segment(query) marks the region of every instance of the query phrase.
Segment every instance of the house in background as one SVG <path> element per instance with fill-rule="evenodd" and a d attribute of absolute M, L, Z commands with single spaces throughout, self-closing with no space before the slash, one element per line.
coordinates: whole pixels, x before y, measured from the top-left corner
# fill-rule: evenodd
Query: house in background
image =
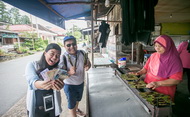
<path fill-rule="evenodd" d="M 3 45 L 8 45 L 13 44 L 17 42 L 18 42 L 18 37 L 19 39 L 18 32 L 14 32 L 9 30 L 3 29 L 0 28 L 0 46 Z M 19 40 L 22 41 L 24 40 Z"/>
<path fill-rule="evenodd" d="M 63 39 L 65 36 L 66 32 L 67 31 L 62 28 L 58 27 L 46 27 L 53 32 L 56 32 L 57 35 L 53 38 L 57 41 L 55 42 L 58 42 L 63 43 Z"/>
<path fill-rule="evenodd" d="M 25 34 L 27 33 L 30 34 L 36 34 L 38 35 L 34 38 L 40 38 L 44 40 L 48 40 L 48 43 L 58 42 L 62 43 L 62 40 L 66 31 L 65 30 L 61 28 L 51 27 L 45 27 L 39 24 L 37 26 L 36 24 L 30 25 L 13 25 L 7 24 L 9 25 L 1 25 L 0 28 L 0 46 L 2 50 L 2 48 L 7 52 L 12 50 L 14 49 L 14 45 L 17 44 L 19 45 L 25 41 L 25 39 L 33 39 Z"/>
<path fill-rule="evenodd" d="M 0 26 L 1 32 L 0 30 L 1 34 L 1 35 L 5 35 L 6 34 L 5 31 L 3 32 L 2 30 L 6 30 L 6 32 L 13 33 L 17 34 L 17 37 L 13 37 L 15 38 L 17 38 L 17 41 L 13 41 L 13 39 L 12 37 L 11 40 L 12 38 L 11 42 L 10 39 L 6 38 L 4 38 L 4 42 L 8 42 L 6 43 L 2 43 L 2 45 L 11 44 L 16 44 L 13 42 L 18 42 L 18 38 L 20 39 L 20 42 L 24 42 L 24 39 L 28 39 L 30 37 L 23 36 L 25 32 L 30 33 L 32 33 L 37 34 L 37 38 L 40 38 L 44 40 L 48 40 L 48 43 L 56 42 L 60 40 L 56 38 L 60 36 L 64 36 L 65 31 L 64 29 L 52 28 L 47 28 L 39 24 L 34 24 L 32 25 L 6 25 Z M 59 32 L 63 32 L 62 34 Z"/>
<path fill-rule="evenodd" d="M 19 41 L 19 43 L 24 41 L 25 40 L 20 40 L 20 39 L 17 32 L 14 32 L 9 30 L 1 29 L 0 27 L 0 49 L 2 49 L 6 52 L 11 51 L 14 49 L 14 44 L 18 43 Z"/>

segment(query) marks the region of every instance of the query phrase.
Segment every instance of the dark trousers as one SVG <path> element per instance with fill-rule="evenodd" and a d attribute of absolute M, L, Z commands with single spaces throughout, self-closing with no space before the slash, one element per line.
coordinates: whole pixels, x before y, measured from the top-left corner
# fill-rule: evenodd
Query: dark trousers
<path fill-rule="evenodd" d="M 190 95 L 190 68 L 183 68 L 183 73 L 186 73 L 187 77 L 188 85 L 188 90 Z"/>

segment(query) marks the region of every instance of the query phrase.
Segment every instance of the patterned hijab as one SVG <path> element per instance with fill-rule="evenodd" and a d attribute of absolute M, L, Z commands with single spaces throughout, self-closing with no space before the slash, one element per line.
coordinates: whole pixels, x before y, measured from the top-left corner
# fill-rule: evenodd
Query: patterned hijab
<path fill-rule="evenodd" d="M 157 37 L 155 41 L 153 42 L 155 43 L 159 43 L 163 48 L 164 46 L 165 52 L 163 54 L 159 54 L 157 58 L 155 56 L 155 59 L 158 59 L 153 61 L 157 61 L 156 63 L 160 64 L 156 66 L 158 66 L 157 68 L 158 72 L 157 70 L 157 76 L 159 76 L 163 78 L 167 78 L 172 75 L 178 72 L 182 72 L 183 69 L 181 61 L 178 53 L 174 43 L 172 39 L 168 36 L 166 35 L 162 35 L 158 37 Z M 155 62 L 152 62 L 151 63 L 153 65 L 150 65 L 155 67 Z"/>

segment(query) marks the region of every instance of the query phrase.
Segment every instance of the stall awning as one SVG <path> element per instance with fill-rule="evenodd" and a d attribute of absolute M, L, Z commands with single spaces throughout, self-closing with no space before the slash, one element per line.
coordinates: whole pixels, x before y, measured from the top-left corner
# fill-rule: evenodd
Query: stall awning
<path fill-rule="evenodd" d="M 47 21 L 56 25 L 60 27 L 65 28 L 65 20 L 74 19 L 81 17 L 87 17 L 91 15 L 91 4 L 87 4 L 92 0 L 2 0 L 5 2 L 12 5 L 29 13 Z"/>

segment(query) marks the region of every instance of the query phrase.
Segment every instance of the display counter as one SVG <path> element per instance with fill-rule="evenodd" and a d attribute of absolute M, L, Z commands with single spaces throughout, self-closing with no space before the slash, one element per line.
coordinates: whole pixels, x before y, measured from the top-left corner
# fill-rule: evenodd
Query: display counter
<path fill-rule="evenodd" d="M 143 107 L 141 103 L 132 92 L 128 89 L 124 83 L 120 81 L 120 79 L 116 76 L 115 75 L 115 69 L 109 68 L 92 68 L 88 71 L 87 78 L 87 107 L 88 111 L 87 112 L 89 117 L 151 117 L 151 115 L 146 111 L 146 107 Z"/>
<path fill-rule="evenodd" d="M 161 94 L 147 88 L 144 87 L 146 87 L 146 83 L 141 79 L 143 78 L 139 78 L 133 75 L 134 76 L 130 75 L 132 76 L 127 75 L 128 72 L 131 72 L 129 68 L 131 67 L 131 68 L 135 67 L 139 68 L 140 71 L 141 67 L 142 66 L 134 65 L 127 65 L 127 67 L 125 68 L 119 68 L 115 70 L 115 74 L 133 93 L 142 103 L 145 107 L 146 106 L 149 112 L 152 117 L 171 117 L 172 115 L 172 107 L 171 107 L 173 103 L 172 102 L 169 96 Z M 138 71 L 137 68 L 136 71 Z"/>

